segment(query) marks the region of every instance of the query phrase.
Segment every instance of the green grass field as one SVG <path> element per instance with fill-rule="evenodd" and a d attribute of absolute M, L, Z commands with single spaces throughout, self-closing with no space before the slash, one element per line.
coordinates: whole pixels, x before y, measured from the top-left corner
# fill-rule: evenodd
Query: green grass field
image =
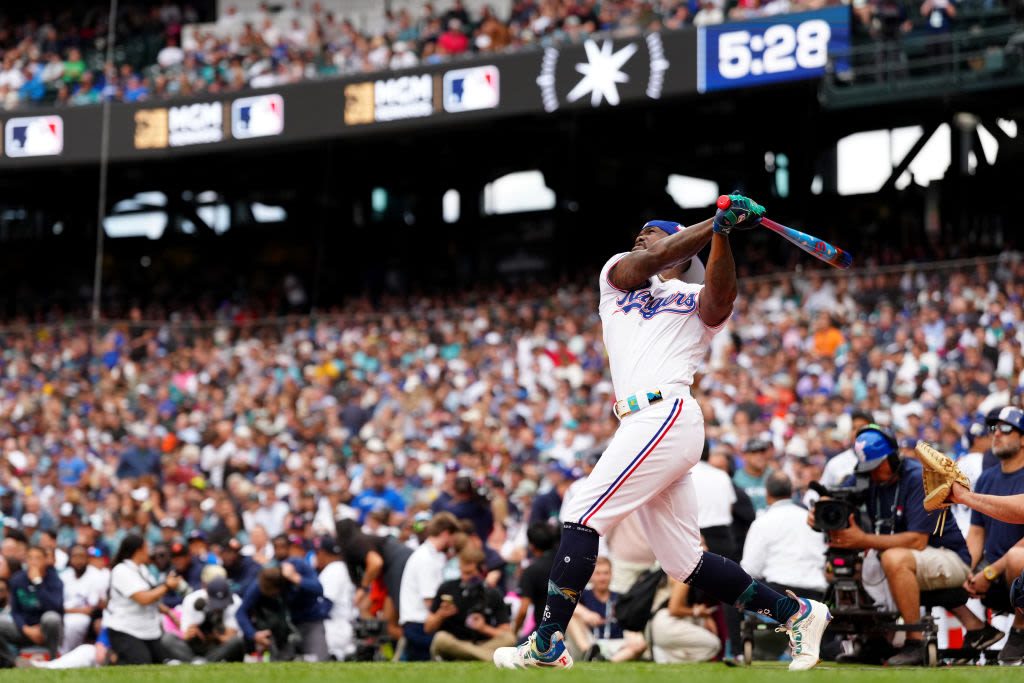
<path fill-rule="evenodd" d="M 7 670 L 0 674 L 4 683 L 41 683 L 72 680 L 76 683 L 245 683 L 323 683 L 324 679 L 356 683 L 503 683 L 526 679 L 536 681 L 544 679 L 561 683 L 792 683 L 799 680 L 835 683 L 918 682 L 940 680 L 944 683 L 955 681 L 982 682 L 1004 680 L 1015 674 L 1000 667 L 958 667 L 886 669 L 822 664 L 810 672 L 789 673 L 782 664 L 756 664 L 750 667 L 729 667 L 720 663 L 680 665 L 587 663 L 578 664 L 571 671 L 500 671 L 485 663 L 428 663 L 406 664 L 374 663 L 318 664 L 295 663 L 195 665 L 193 666 L 113 667 L 57 671 L 45 670 Z"/>

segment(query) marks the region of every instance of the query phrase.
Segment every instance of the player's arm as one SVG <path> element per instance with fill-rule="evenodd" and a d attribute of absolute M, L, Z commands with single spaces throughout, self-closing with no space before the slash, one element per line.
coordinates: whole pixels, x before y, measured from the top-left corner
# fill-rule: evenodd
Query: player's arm
<path fill-rule="evenodd" d="M 694 257 L 708 242 L 712 234 L 714 219 L 712 218 L 686 228 L 654 243 L 647 249 L 629 253 L 615 264 L 608 273 L 608 278 L 611 284 L 620 290 L 631 291 L 646 285 L 650 278 L 669 267 L 679 264 Z M 650 226 L 649 230 L 659 230 Z"/>
<path fill-rule="evenodd" d="M 961 503 L 980 513 L 1004 522 L 1016 524 L 1024 524 L 1024 494 L 1019 494 L 1008 496 L 997 496 L 986 494 L 975 493 L 960 484 L 954 483 L 952 490 L 951 500 L 956 503 Z"/>
<path fill-rule="evenodd" d="M 731 313 L 738 291 L 735 264 L 728 238 L 725 234 L 714 234 L 711 240 L 711 251 L 706 267 L 705 284 L 700 292 L 698 300 L 698 313 L 706 325 L 713 327 L 722 323 Z"/>
<path fill-rule="evenodd" d="M 748 230 L 758 226 L 765 213 L 764 207 L 737 193 L 719 198 L 716 204 L 718 208 L 712 227 L 711 249 L 705 273 L 705 285 L 699 294 L 698 305 L 698 314 L 703 322 L 710 327 L 716 327 L 725 321 L 731 313 L 738 289 L 734 258 L 727 238 L 733 229 Z"/>

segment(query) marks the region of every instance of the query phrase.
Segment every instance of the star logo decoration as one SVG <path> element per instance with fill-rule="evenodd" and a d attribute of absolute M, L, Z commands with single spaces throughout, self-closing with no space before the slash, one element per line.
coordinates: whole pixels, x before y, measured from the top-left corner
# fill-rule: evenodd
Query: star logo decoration
<path fill-rule="evenodd" d="M 603 99 L 614 107 L 621 102 L 616 84 L 629 82 L 629 76 L 622 72 L 621 68 L 639 49 L 632 43 L 613 53 L 613 46 L 610 40 L 604 41 L 600 49 L 594 41 L 587 40 L 584 45 L 588 63 L 578 63 L 575 68 L 583 77 L 567 96 L 568 102 L 575 102 L 587 94 L 591 94 L 591 106 L 598 107 Z"/>

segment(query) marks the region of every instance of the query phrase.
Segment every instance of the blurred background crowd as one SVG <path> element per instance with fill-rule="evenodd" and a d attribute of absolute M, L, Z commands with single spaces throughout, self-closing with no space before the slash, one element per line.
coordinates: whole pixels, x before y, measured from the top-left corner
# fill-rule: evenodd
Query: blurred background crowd
<path fill-rule="evenodd" d="M 361 636 L 401 642 L 411 655 L 487 658 L 477 650 L 429 650 L 430 634 L 456 627 L 463 608 L 486 615 L 456 640 L 494 647 L 523 632 L 547 589 L 530 570 L 546 578 L 562 503 L 595 462 L 617 425 L 596 307 L 596 281 L 541 289 L 525 287 L 467 301 L 426 297 L 354 302 L 340 315 L 263 321 L 227 304 L 209 313 L 133 308 L 124 323 L 109 323 L 97 333 L 72 323 L 7 326 L 0 333 L 0 519 L 5 537 L 0 552 L 0 635 L 16 646 L 49 648 L 51 655 L 98 647 L 87 628 L 103 606 L 113 609 L 118 578 L 110 583 L 110 564 L 143 566 L 166 632 L 196 646 L 181 653 L 178 641 L 164 643 L 166 659 L 240 658 L 254 652 L 338 659 L 357 656 Z M 1024 264 L 1018 251 L 964 265 L 837 276 L 820 273 L 741 279 L 735 313 L 713 344 L 693 392 L 705 412 L 710 463 L 726 471 L 758 512 L 765 509 L 765 482 L 771 471 L 786 473 L 798 501 L 831 457 L 849 448 L 858 415 L 892 428 L 901 440 L 925 439 L 955 457 L 971 451 L 985 415 L 994 408 L 1020 403 L 1024 385 Z M 654 557 L 626 525 L 621 538 L 607 537 L 602 553 L 611 558 L 606 586 L 621 592 Z M 212 641 L 196 629 L 197 600 L 233 606 L 226 637 Z M 53 605 L 24 604 L 14 584 L 52 573 L 64 580 Z M 440 565 L 454 587 L 404 588 L 423 572 L 402 572 L 408 561 Z M 277 627 L 261 601 L 290 593 L 292 609 Z M 459 601 L 482 584 L 494 591 L 468 605 Z M 594 611 L 588 626 L 599 632 L 613 621 Z M 322 644 L 306 627 L 326 623 Z M 367 636 L 368 619 L 380 619 L 381 629 Z M 711 617 L 687 607 L 700 623 Z"/>
<path fill-rule="evenodd" d="M 593 34 L 621 36 L 841 5 L 851 5 L 856 40 L 890 42 L 915 31 L 923 35 L 948 32 L 958 20 L 957 5 L 988 11 L 1003 7 L 999 0 L 979 2 L 882 0 L 681 0 L 504 0 L 469 10 L 461 0 L 423 4 L 419 10 L 404 7 L 358 22 L 341 12 L 326 11 L 316 0 L 298 0 L 245 13 L 229 5 L 217 18 L 190 5 L 168 2 L 154 7 L 128 2 L 119 3 L 114 61 L 107 61 L 108 9 L 97 5 L 84 12 L 0 9 L 0 108 L 12 109 L 34 105 L 81 105 L 110 100 L 126 102 L 267 87 L 309 79 L 441 63 L 462 56 L 580 43 Z"/>

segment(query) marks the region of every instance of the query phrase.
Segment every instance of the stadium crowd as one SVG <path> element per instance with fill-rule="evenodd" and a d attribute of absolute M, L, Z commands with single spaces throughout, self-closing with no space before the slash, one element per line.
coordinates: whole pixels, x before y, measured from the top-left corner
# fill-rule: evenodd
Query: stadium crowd
<path fill-rule="evenodd" d="M 578 43 L 593 34 L 633 35 L 643 31 L 680 28 L 851 3 L 826 0 L 515 0 L 504 13 L 487 8 L 471 13 L 457 0 L 443 6 L 426 2 L 419 13 L 384 11 L 380 21 L 360 30 L 347 18 L 323 9 L 316 1 L 295 0 L 294 4 L 271 11 L 265 2 L 256 13 L 242 15 L 230 6 L 217 18 L 202 16 L 191 6 L 165 2 L 159 6 L 128 2 L 119 5 L 115 59 L 106 63 L 105 43 L 109 24 L 106 9 L 98 5 L 80 17 L 68 11 L 11 19 L 0 11 L 0 108 L 11 109 L 41 104 L 58 106 L 92 104 L 107 100 L 127 102 L 273 86 L 302 80 L 433 64 L 469 55 Z M 856 35 L 886 42 L 917 27 L 920 31 L 948 30 L 956 18 L 955 3 L 928 1 L 915 8 L 903 0 L 859 1 L 853 2 Z"/>
<path fill-rule="evenodd" d="M 616 426 L 596 304 L 596 283 L 461 301 L 413 297 L 379 309 L 356 301 L 337 316 L 264 324 L 226 306 L 205 320 L 178 311 L 153 324 L 157 311 L 133 309 L 128 320 L 97 334 L 69 324 L 3 328 L 0 334 L 0 523 L 0 640 L 0 661 L 18 649 L 55 658 L 41 666 L 307 657 L 313 660 L 379 657 L 398 641 L 408 658 L 488 659 L 493 649 L 529 632 L 533 610 L 545 600 L 561 505 L 596 461 Z M 1016 251 L 968 269 L 824 277 L 820 273 L 745 281 L 727 330 L 714 338 L 706 371 L 695 380 L 694 392 L 706 415 L 710 466 L 727 471 L 757 514 L 783 490 L 764 485 L 770 474 L 784 473 L 792 500 L 800 500 L 831 458 L 849 448 L 855 421 L 866 412 L 905 439 L 930 441 L 956 458 L 970 452 L 991 409 L 1020 403 L 1024 385 L 1024 262 Z M 599 566 L 573 638 L 589 657 L 632 658 L 648 649 L 642 635 L 619 630 L 609 607 L 653 558 L 626 522 L 601 547 L 611 563 Z M 675 583 L 664 587 L 665 612 L 656 618 L 655 661 L 706 659 L 720 654 L 720 636 L 734 631 L 717 610 Z"/>

